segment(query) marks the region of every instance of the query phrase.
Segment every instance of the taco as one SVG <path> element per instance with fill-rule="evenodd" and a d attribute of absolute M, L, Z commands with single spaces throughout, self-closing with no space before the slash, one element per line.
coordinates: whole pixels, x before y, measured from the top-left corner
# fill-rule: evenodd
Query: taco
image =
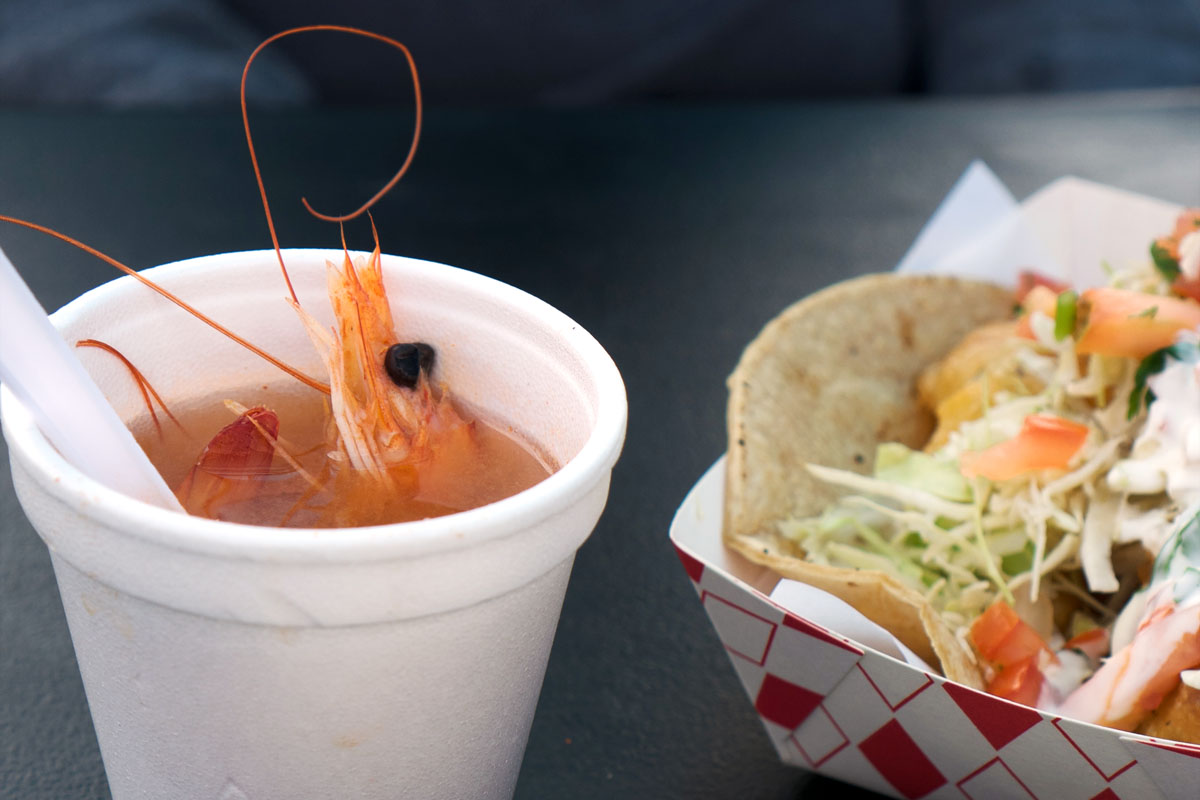
<path fill-rule="evenodd" d="M 803 549 L 778 531 L 780 520 L 818 514 L 841 494 L 841 490 L 818 479 L 804 467 L 810 463 L 871 474 L 877 443 L 898 441 L 913 448 L 923 446 L 935 428 L 935 416 L 919 403 L 915 384 L 921 371 L 948 353 L 972 328 L 1011 315 L 1012 292 L 997 286 L 950 277 L 880 274 L 845 281 L 797 302 L 770 323 L 746 350 L 729 380 L 727 480 L 725 534 L 727 544 L 754 562 L 838 596 L 889 631 L 947 677 L 978 688 L 982 684 L 974 660 L 921 595 L 883 571 L 830 566 L 805 561 Z M 961 313 L 944 314 L 948 306 Z"/>
<path fill-rule="evenodd" d="M 947 277 L 874 275 L 837 285 L 796 304 L 768 325 L 748 349 L 730 379 L 725 535 L 727 545 L 758 564 L 835 594 L 887 629 L 948 678 L 1029 705 L 1112 727 L 1161 731 L 1193 739 L 1200 674 L 1200 299 L 1197 295 L 1200 211 L 1183 215 L 1175 233 L 1152 247 L 1153 261 L 1112 272 L 1112 285 L 1080 292 L 1028 275 L 1015 298 L 1003 288 Z"/>

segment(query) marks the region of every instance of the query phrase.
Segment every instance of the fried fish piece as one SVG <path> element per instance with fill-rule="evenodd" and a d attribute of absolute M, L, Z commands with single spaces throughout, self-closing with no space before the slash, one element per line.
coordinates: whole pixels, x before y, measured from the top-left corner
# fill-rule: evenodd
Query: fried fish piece
<path fill-rule="evenodd" d="M 1200 691 L 1181 682 L 1175 689 L 1168 693 L 1160 704 L 1137 728 L 1137 732 L 1156 737 L 1200 744 Z"/>

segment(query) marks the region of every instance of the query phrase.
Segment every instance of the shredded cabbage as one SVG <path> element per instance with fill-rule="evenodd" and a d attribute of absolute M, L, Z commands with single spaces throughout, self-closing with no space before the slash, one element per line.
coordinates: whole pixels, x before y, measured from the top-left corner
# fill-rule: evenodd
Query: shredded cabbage
<path fill-rule="evenodd" d="M 1115 613 L 1088 593 L 1117 593 L 1121 585 L 1112 558 L 1114 544 L 1145 539 L 1148 548 L 1181 509 L 1169 497 L 1157 496 L 1147 503 L 1134 496 L 1137 487 L 1113 485 L 1118 463 L 1128 472 L 1133 445 L 1147 422 L 1144 409 L 1130 420 L 1126 412 L 1138 365 L 1134 359 L 1077 355 L 1073 338 L 1055 330 L 1055 320 L 1035 311 L 1029 322 L 1035 339 L 1022 341 L 1005 368 L 1019 373 L 1020 382 L 990 372 L 982 378 L 1007 389 L 990 394 L 985 382 L 983 414 L 961 424 L 938 450 L 926 454 L 892 442 L 878 446 L 872 476 L 810 464 L 806 468 L 820 480 L 849 491 L 817 517 L 786 519 L 779 524 L 780 532 L 803 548 L 808 559 L 821 564 L 884 571 L 927 598 L 962 640 L 970 623 L 998 598 L 1037 604 L 1042 593 L 1070 595 L 1107 625 Z M 1030 414 L 1047 413 L 1088 426 L 1088 438 L 1067 469 L 1032 471 L 1004 481 L 964 478 L 959 468 L 959 456 L 1015 437 Z M 1112 286 L 1165 294 L 1167 285 L 1150 264 L 1110 273 Z M 1026 393 L 1010 390 L 1013 386 L 1033 384 L 1043 388 Z"/>

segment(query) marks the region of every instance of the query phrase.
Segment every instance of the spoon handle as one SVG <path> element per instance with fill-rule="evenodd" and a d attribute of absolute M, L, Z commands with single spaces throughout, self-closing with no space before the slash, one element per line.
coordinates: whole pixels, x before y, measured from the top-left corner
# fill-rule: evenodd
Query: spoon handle
<path fill-rule="evenodd" d="M 181 505 L 48 317 L 7 256 L 0 249 L 0 379 L 32 413 L 40 429 L 65 459 L 89 477 L 112 489 L 148 503 L 181 512 Z"/>

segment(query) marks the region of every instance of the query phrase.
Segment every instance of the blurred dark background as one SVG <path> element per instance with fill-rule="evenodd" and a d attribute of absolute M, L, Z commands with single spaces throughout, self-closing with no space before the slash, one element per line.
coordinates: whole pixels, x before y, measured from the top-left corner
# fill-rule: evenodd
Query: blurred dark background
<path fill-rule="evenodd" d="M 227 106 L 236 102 L 242 63 L 258 41 L 284 28 L 313 23 L 351 24 L 398 38 L 412 48 L 429 106 L 506 105 L 578 106 L 670 100 L 695 101 L 767 100 L 838 95 L 1025 93 L 1200 85 L 1200 0 L 619 0 L 456 0 L 383 2 L 362 0 L 0 0 L 0 105 Z M 379 43 L 328 36 L 294 36 L 257 61 L 248 90 L 255 105 L 376 104 L 406 99 L 412 90 L 400 56 Z"/>

